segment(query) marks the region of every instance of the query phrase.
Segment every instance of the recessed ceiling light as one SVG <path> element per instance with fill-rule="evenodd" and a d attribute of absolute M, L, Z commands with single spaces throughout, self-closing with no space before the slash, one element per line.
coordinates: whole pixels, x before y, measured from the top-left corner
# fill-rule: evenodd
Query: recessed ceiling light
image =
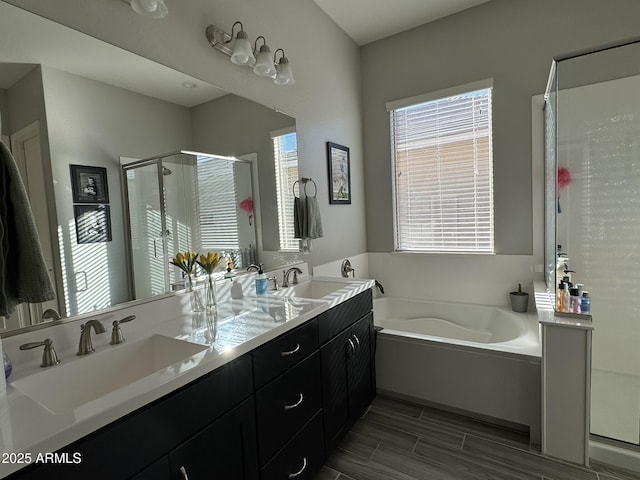
<path fill-rule="evenodd" d="M 188 81 L 184 81 L 186 82 L 182 82 L 182 87 L 190 89 L 197 88 L 198 86 L 196 83 Z"/>

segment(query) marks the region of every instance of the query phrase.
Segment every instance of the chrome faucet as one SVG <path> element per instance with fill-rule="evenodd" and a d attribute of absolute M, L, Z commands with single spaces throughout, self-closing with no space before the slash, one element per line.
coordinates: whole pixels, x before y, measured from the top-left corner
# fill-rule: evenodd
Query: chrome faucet
<path fill-rule="evenodd" d="M 50 319 L 55 321 L 56 320 L 60 320 L 61 318 L 60 314 L 54 309 L 53 308 L 49 308 L 43 312 L 41 317 L 43 320 Z"/>
<path fill-rule="evenodd" d="M 101 322 L 95 319 L 92 319 L 81 325 L 81 332 L 79 344 L 79 349 L 77 353 L 78 356 L 86 355 L 95 351 L 92 344 L 91 335 L 91 328 L 92 326 L 97 334 L 105 333 L 106 329 Z"/>
<path fill-rule="evenodd" d="M 60 361 L 54 348 L 52 340 L 48 338 L 41 342 L 32 342 L 21 345 L 19 347 L 20 350 L 28 350 L 42 346 L 44 346 L 41 367 L 48 367 L 58 365 Z"/>
<path fill-rule="evenodd" d="M 135 315 L 131 315 L 126 317 L 121 320 L 114 320 L 112 323 L 113 328 L 111 336 L 111 340 L 110 345 L 115 345 L 123 343 L 125 340 L 119 324 L 129 322 L 135 319 L 136 317 Z"/>
<path fill-rule="evenodd" d="M 258 272 L 260 268 L 260 266 L 255 264 L 250 264 L 246 269 L 247 272 L 253 271 Z"/>
<path fill-rule="evenodd" d="M 289 287 L 289 277 L 292 272 L 294 273 L 293 281 L 290 283 L 294 285 L 298 284 L 298 280 L 297 275 L 303 273 L 301 269 L 297 267 L 292 267 L 290 268 L 284 272 L 283 279 L 282 287 L 284 288 Z"/>

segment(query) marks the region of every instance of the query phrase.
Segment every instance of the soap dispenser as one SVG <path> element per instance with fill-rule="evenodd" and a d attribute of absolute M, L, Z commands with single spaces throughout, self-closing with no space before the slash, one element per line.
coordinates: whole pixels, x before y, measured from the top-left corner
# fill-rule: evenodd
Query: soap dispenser
<path fill-rule="evenodd" d="M 263 295 L 267 294 L 268 290 L 268 279 L 267 275 L 263 272 L 262 268 L 262 264 L 259 264 L 259 268 L 258 273 L 255 280 L 256 294 L 259 295 Z"/>

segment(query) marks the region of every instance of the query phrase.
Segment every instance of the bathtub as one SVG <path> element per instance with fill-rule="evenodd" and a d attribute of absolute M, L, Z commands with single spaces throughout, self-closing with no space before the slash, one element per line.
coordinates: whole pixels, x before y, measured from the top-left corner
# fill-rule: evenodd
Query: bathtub
<path fill-rule="evenodd" d="M 515 313 L 507 308 L 391 297 L 374 299 L 374 324 L 381 329 L 377 335 L 376 369 L 377 388 L 380 393 L 452 411 L 529 432 L 533 443 L 540 442 L 540 414 L 541 354 L 538 316 L 532 313 Z"/>

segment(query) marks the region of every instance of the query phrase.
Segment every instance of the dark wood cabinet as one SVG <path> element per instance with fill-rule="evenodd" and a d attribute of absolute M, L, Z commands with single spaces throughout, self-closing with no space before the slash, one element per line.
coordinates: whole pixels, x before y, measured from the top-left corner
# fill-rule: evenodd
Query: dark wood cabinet
<path fill-rule="evenodd" d="M 259 478 L 259 473 L 256 448 L 256 430 L 254 418 L 254 400 L 253 396 L 206 427 L 200 432 L 169 453 L 170 473 L 170 479 L 175 480 L 218 478 L 228 480 L 253 480 Z"/>
<path fill-rule="evenodd" d="M 58 454 L 81 454 L 82 461 L 77 464 L 57 464 L 31 465 L 7 477 L 12 480 L 28 480 L 45 478 L 131 480 L 174 480 L 214 478 L 229 480 L 313 479 L 322 466 L 326 456 L 366 408 L 375 394 L 374 337 L 371 290 L 367 290 L 319 315 L 315 318 L 142 408 L 129 414 L 60 450 Z"/>
<path fill-rule="evenodd" d="M 336 446 L 349 428 L 365 410 L 375 395 L 375 385 L 372 368 L 372 349 L 373 316 L 371 311 L 346 330 L 321 347 L 323 405 L 325 440 L 326 449 L 331 450 Z"/>

